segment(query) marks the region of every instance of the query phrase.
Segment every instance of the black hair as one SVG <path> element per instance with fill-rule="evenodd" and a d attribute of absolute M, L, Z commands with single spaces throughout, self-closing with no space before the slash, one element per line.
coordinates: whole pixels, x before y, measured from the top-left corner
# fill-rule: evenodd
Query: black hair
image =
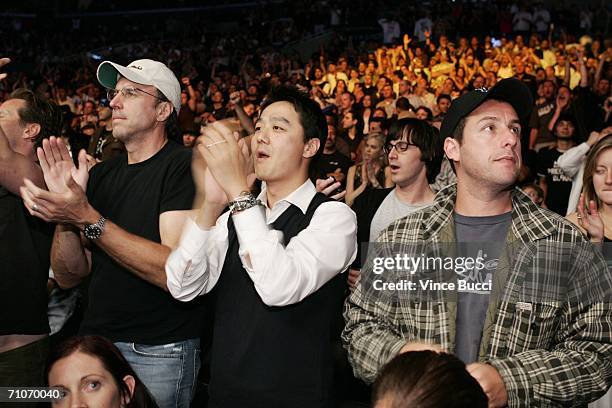
<path fill-rule="evenodd" d="M 51 136 L 60 136 L 63 122 L 63 116 L 61 108 L 55 102 L 42 99 L 29 89 L 22 88 L 18 88 L 10 94 L 9 99 L 19 99 L 25 101 L 25 106 L 17 111 L 21 124 L 24 126 L 32 123 L 40 125 L 40 130 L 34 141 L 34 148 L 41 146 L 42 140 Z"/>
<path fill-rule="evenodd" d="M 344 91 L 343 94 L 348 94 L 353 103 L 357 100 L 356 99 L 353 93 L 352 93 L 347 90 L 348 91 Z"/>
<path fill-rule="evenodd" d="M 388 141 L 405 139 L 414 144 L 421 150 L 421 160 L 426 164 L 426 173 L 427 179 L 430 184 L 434 182 L 440 171 L 444 155 L 443 142 L 438 129 L 432 126 L 426 122 L 415 118 L 405 118 L 394 122 L 391 126 L 388 137 Z"/>
<path fill-rule="evenodd" d="M 438 103 L 443 99 L 447 99 L 448 101 L 452 101 L 451 96 L 443 93 L 439 95 L 436 100 L 436 103 Z"/>
<path fill-rule="evenodd" d="M 345 114 L 347 113 L 351 113 L 353 120 L 356 120 L 357 122 L 355 126 L 358 132 L 361 132 L 364 126 L 364 122 L 362 114 L 357 110 L 353 108 L 346 111 Z"/>
<path fill-rule="evenodd" d="M 309 166 L 311 169 L 315 167 L 313 164 L 321 157 L 327 137 L 327 122 L 323 113 L 319 105 L 314 101 L 309 98 L 308 94 L 291 85 L 284 85 L 272 88 L 260 106 L 260 113 L 264 111 L 270 105 L 277 102 L 287 102 L 291 104 L 297 113 L 304 132 L 304 143 L 312 139 L 318 139 L 320 143 L 319 148 L 313 157 Z"/>
<path fill-rule="evenodd" d="M 403 111 L 407 111 L 413 109 L 413 108 L 408 99 L 404 97 L 401 97 L 397 99 L 396 103 L 396 107 L 397 109 L 401 109 Z"/>
<path fill-rule="evenodd" d="M 423 110 L 427 113 L 427 117 L 426 119 L 427 121 L 431 121 L 433 118 L 433 113 L 431 109 L 425 106 L 420 106 L 415 109 L 415 112 L 421 109 Z"/>
<path fill-rule="evenodd" d="M 482 388 L 474 377 L 467 372 L 465 364 L 455 356 L 449 354 L 430 351 L 417 351 L 400 354 L 384 366 L 374 384 L 372 396 L 374 404 L 384 399 L 390 402 L 390 406 L 394 408 L 406 407 L 415 408 L 486 408 L 488 404 L 488 399 Z"/>
<path fill-rule="evenodd" d="M 370 117 L 369 124 L 371 124 L 375 122 L 377 122 L 381 124 L 381 129 L 384 130 L 388 129 L 388 121 L 386 118 L 382 117 L 372 117 L 374 116 Z"/>
<path fill-rule="evenodd" d="M 462 143 L 463 135 L 464 130 L 466 122 L 466 118 L 464 117 L 459 120 L 459 121 L 455 127 L 452 134 L 452 138 L 457 140 L 460 144 Z"/>

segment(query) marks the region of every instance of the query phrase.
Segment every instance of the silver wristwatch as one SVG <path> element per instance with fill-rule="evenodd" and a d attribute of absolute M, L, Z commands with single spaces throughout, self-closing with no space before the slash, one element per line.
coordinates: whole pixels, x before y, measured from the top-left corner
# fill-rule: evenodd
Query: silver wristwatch
<path fill-rule="evenodd" d="M 94 224 L 90 224 L 86 225 L 83 231 L 84 235 L 87 239 L 94 240 L 99 239 L 104 231 L 105 223 L 106 219 L 102 215 L 99 220 Z"/>
<path fill-rule="evenodd" d="M 242 191 L 240 195 L 233 200 L 228 203 L 229 205 L 230 211 L 232 215 L 236 214 L 240 212 L 255 206 L 261 204 L 261 201 L 255 198 L 253 194 L 247 191 Z"/>

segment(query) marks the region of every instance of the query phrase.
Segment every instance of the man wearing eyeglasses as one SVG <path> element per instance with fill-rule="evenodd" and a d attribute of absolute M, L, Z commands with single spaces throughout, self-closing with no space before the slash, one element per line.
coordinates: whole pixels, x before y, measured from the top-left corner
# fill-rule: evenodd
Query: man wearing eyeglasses
<path fill-rule="evenodd" d="M 358 255 L 351 267 L 348 279 L 349 285 L 353 288 L 358 280 L 362 257 L 360 252 L 363 245 L 376 240 L 382 230 L 394 221 L 431 204 L 435 195 L 429 184 L 434 182 L 440 170 L 443 154 L 442 143 L 438 131 L 426 122 L 416 119 L 401 119 L 390 128 L 389 140 L 385 147 L 391 171 L 391 178 L 396 187 L 384 189 L 368 189 L 357 198 L 352 207 L 357 216 L 358 224 L 358 240 L 361 244 L 358 248 Z"/>
<path fill-rule="evenodd" d="M 521 166 L 521 131 L 533 107 L 533 99 L 527 86 L 514 77 L 499 82 L 490 90 L 483 88 L 472 91 L 453 101 L 441 127 L 445 153 L 454 167 L 458 182 L 439 191 L 432 205 L 396 221 L 381 233 L 377 243 L 388 243 L 382 258 L 368 259 L 360 281 L 345 305 L 346 326 L 342 336 L 355 374 L 367 382 L 373 381 L 382 366 L 399 353 L 423 350 L 454 353 L 465 363 L 467 370 L 487 394 L 489 407 L 582 406 L 604 394 L 612 382 L 612 310 L 610 306 L 612 278 L 603 258 L 571 223 L 551 211 L 538 207 L 515 185 Z M 423 252 L 427 254 L 427 266 L 414 266 Z M 396 256 L 413 261 L 408 267 L 394 261 Z M 388 267 L 367 269 L 371 259 L 375 267 L 382 260 Z M 427 278 L 439 288 L 426 291 Z M 465 255 L 471 256 L 471 267 L 467 262 Z M 477 281 L 485 271 L 485 281 Z M 474 248 L 481 253 L 474 258 Z"/>
<path fill-rule="evenodd" d="M 108 89 L 108 97 L 112 111 L 113 136 L 125 144 L 127 152 L 96 165 L 89 175 L 82 163 L 78 169 L 68 163 L 70 159 L 62 142 L 54 138 L 44 144 L 44 152 L 38 152 L 49 191 L 44 191 L 27 182 L 22 195 L 31 213 L 44 219 L 58 221 L 53 243 L 51 261 L 58 283 L 63 287 L 71 287 L 79 284 L 90 274 L 89 303 L 80 333 L 106 336 L 115 343 L 151 392 L 161 407 L 189 407 L 199 366 L 199 337 L 202 330 L 202 304 L 200 300 L 184 303 L 174 300 L 167 290 L 164 266 L 168 255 L 177 244 L 183 224 L 194 199 L 194 187 L 190 169 L 191 152 L 168 139 L 168 128 L 176 124 L 181 102 L 179 82 L 171 70 L 162 63 L 150 60 L 137 60 L 126 66 L 107 61 L 99 66 L 97 74 L 99 82 Z M 85 162 L 82 150 L 79 163 Z"/>

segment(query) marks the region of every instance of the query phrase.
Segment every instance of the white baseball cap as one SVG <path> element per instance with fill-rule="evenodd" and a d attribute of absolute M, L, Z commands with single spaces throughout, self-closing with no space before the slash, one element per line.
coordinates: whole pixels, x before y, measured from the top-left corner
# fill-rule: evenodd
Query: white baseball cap
<path fill-rule="evenodd" d="M 105 61 L 100 64 L 97 71 L 97 77 L 99 82 L 105 87 L 114 90 L 120 75 L 133 82 L 145 85 L 151 85 L 158 89 L 172 104 L 178 115 L 181 105 L 181 88 L 178 80 L 172 71 L 164 64 L 160 62 L 148 59 L 141 59 L 132 62 L 126 67 L 110 61 Z"/>

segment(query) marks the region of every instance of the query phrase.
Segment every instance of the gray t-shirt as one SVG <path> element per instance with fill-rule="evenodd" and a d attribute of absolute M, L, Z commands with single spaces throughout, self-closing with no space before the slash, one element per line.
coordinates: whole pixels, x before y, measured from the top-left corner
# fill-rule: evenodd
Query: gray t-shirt
<path fill-rule="evenodd" d="M 488 283 L 493 281 L 492 277 L 497 267 L 499 256 L 505 244 L 508 229 L 511 224 L 511 211 L 502 215 L 479 217 L 463 216 L 455 213 L 456 239 L 458 246 L 458 256 L 471 257 L 475 259 L 480 255 L 484 260 L 482 269 L 475 268 L 460 274 L 457 278 L 470 283 Z M 455 345 L 455 353 L 464 363 L 468 364 L 478 360 L 481 339 L 489 301 L 490 291 L 465 290 L 458 293 L 457 306 Z"/>
<path fill-rule="evenodd" d="M 369 242 L 375 242 L 380 233 L 392 223 L 397 220 L 406 216 L 431 204 L 429 203 L 424 203 L 413 205 L 407 204 L 401 201 L 397 196 L 395 188 L 386 196 L 376 212 L 371 222 Z"/>

